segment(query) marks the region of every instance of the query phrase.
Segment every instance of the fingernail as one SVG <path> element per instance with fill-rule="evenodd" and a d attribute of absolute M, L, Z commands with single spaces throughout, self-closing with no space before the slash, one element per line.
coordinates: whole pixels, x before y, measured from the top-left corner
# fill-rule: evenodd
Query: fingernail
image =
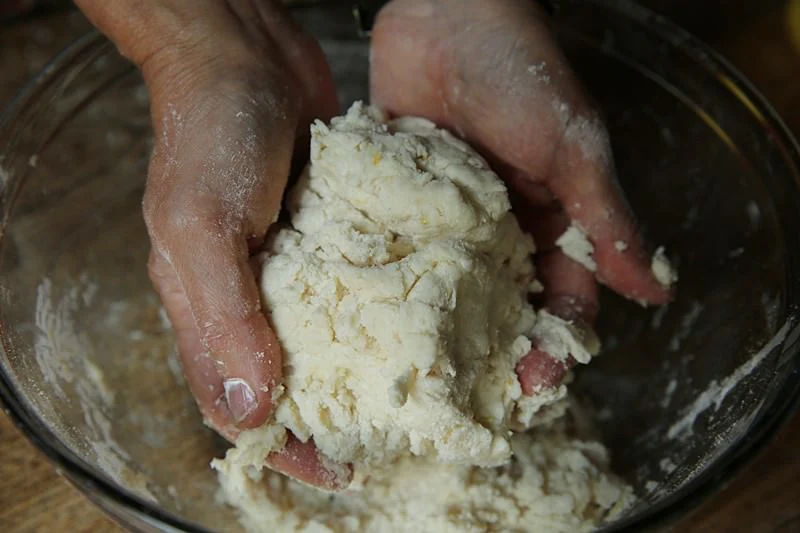
<path fill-rule="evenodd" d="M 232 378 L 227 380 L 223 383 L 227 405 L 230 412 L 234 419 L 235 423 L 239 423 L 246 419 L 257 407 L 257 403 L 255 395 L 252 388 L 243 379 L 237 378 Z"/>

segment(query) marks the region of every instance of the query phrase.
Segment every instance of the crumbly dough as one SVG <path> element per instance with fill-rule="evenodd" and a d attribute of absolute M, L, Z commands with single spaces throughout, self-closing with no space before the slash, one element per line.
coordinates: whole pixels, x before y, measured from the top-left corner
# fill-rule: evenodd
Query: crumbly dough
<path fill-rule="evenodd" d="M 678 275 L 676 271 L 672 266 L 666 255 L 664 247 L 658 247 L 653 256 L 651 263 L 651 270 L 654 276 L 661 285 L 668 288 L 674 285 L 678 280 Z"/>
<path fill-rule="evenodd" d="M 410 453 L 444 462 L 488 466 L 503 464 L 510 458 L 509 430 L 530 427 L 539 408 L 564 397 L 564 388 L 530 398 L 523 397 L 514 366 L 531 350 L 533 338 L 539 338 L 553 356 L 564 359 L 570 354 L 584 364 L 598 348 L 594 342 L 586 344 L 576 327 L 543 311 L 537 312 L 527 301 L 534 282 L 533 240 L 521 231 L 510 209 L 506 186 L 475 151 L 453 136 L 424 119 L 406 118 L 390 121 L 376 108 L 357 104 L 329 127 L 318 121 L 312 126 L 311 163 L 289 200 L 292 227 L 277 232 L 264 259 L 261 283 L 264 301 L 285 353 L 287 394 L 278 405 L 274 423 L 289 429 L 303 440 L 313 436 L 317 447 L 333 460 L 371 466 L 383 465 Z"/>
<path fill-rule="evenodd" d="M 593 256 L 595 250 L 593 245 L 586 234 L 577 226 L 573 223 L 567 229 L 555 242 L 566 256 L 582 265 L 591 272 L 596 272 L 597 264 Z M 665 288 L 671 288 L 678 280 L 678 275 L 666 255 L 664 246 L 657 248 L 651 260 L 651 271 L 658 282 Z M 617 240 L 614 244 L 616 250 L 621 253 L 625 252 L 629 246 L 625 241 Z"/>
<path fill-rule="evenodd" d="M 556 240 L 556 244 L 566 256 L 577 262 L 593 273 L 597 270 L 597 264 L 593 257 L 594 247 L 584 232 L 575 224 L 571 224 L 563 234 Z"/>
<path fill-rule="evenodd" d="M 264 257 L 261 281 L 263 300 L 284 351 L 285 390 L 270 425 L 242 434 L 224 461 L 215 461 L 227 501 L 239 507 L 250 530 L 296 530 L 304 524 L 312 531 L 415 531 L 482 530 L 495 520 L 501 530 L 535 523 L 540 531 L 576 531 L 610 510 L 626 490 L 606 476 L 602 446 L 568 439 L 550 426 L 566 411 L 565 386 L 524 397 L 514 367 L 532 349 L 532 341 L 558 359 L 587 363 L 600 347 L 594 334 L 530 305 L 529 295 L 542 287 L 535 279 L 532 239 L 521 231 L 510 207 L 505 185 L 477 153 L 461 141 L 422 118 L 402 118 L 391 121 L 377 108 L 355 104 L 345 116 L 311 126 L 311 162 L 287 201 L 292 225 L 273 234 Z M 263 471 L 263 457 L 283 444 L 287 428 L 303 441 L 312 437 L 321 452 L 335 461 L 354 464 L 357 487 L 371 480 L 357 495 L 336 496 L 331 507 L 326 496 Z M 513 433 L 539 425 L 539 433 Z"/>
<path fill-rule="evenodd" d="M 436 463 L 423 458 L 407 457 L 376 476 L 344 493 L 330 495 L 265 469 L 257 471 L 239 467 L 254 458 L 247 443 L 239 443 L 225 461 L 217 461 L 224 499 L 237 507 L 245 529 L 252 533 L 326 532 L 345 533 L 461 533 L 490 531 L 552 533 L 575 533 L 594 530 L 598 524 L 617 515 L 635 500 L 631 488 L 609 472 L 607 449 L 598 442 L 568 437 L 562 420 L 515 436 L 511 440 L 513 458 L 503 467 L 484 468 Z M 250 444 L 257 449 L 265 442 L 280 446 L 283 436 L 278 428 L 268 426 L 248 436 Z"/>

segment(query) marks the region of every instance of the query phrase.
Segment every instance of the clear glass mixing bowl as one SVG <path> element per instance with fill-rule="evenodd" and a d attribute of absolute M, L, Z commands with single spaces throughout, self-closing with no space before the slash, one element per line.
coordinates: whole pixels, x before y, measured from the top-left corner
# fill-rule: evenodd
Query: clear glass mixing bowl
<path fill-rule="evenodd" d="M 758 450 L 796 406 L 800 389 L 798 264 L 800 199 L 797 145 L 765 100 L 722 59 L 668 22 L 626 2 L 564 1 L 556 21 L 565 48 L 608 118 L 621 181 L 652 242 L 665 244 L 678 259 L 681 277 L 676 301 L 666 308 L 646 310 L 606 293 L 599 326 L 607 347 L 603 356 L 579 374 L 575 388 L 595 406 L 601 435 L 612 451 L 615 469 L 635 486 L 641 501 L 605 532 L 666 523 L 718 488 Z M 234 513 L 215 502 L 216 481 L 207 464 L 225 445 L 202 425 L 177 366 L 170 331 L 144 270 L 149 246 L 140 209 L 151 139 L 147 98 L 138 75 L 105 39 L 93 34 L 75 43 L 47 66 L 0 117 L 0 314 L 0 393 L 8 411 L 26 433 L 80 489 L 127 526 L 146 531 L 237 531 Z M 343 104 L 367 96 L 368 41 L 359 37 L 349 5 L 326 4 L 296 10 L 301 20 L 321 39 L 339 80 Z"/>

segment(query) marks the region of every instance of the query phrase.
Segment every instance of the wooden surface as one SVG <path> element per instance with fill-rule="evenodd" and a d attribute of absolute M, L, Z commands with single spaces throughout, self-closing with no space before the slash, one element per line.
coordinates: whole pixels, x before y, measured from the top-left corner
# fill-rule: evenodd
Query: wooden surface
<path fill-rule="evenodd" d="M 643 2 L 666 14 L 711 44 L 729 58 L 766 95 L 795 132 L 800 132 L 800 1 L 726 1 L 650 0 Z M 675 530 L 693 533 L 761 532 L 800 533 L 800 453 L 796 450 L 800 437 L 800 415 L 796 415 L 774 442 L 726 488 L 677 526 Z M 6 416 L 0 414 L 0 531 L 12 533 L 50 531 L 101 532 L 121 530 L 60 477 L 46 459 L 28 443 Z M 0 105 L 57 50 L 88 27 L 82 17 L 40 14 L 35 18 L 0 27 Z M 57 31 L 53 30 L 52 17 L 60 17 Z"/>
<path fill-rule="evenodd" d="M 10 533 L 23 532 L 90 532 L 123 531 L 56 473 L 51 463 L 28 442 L 5 415 L 0 415 L 0 530 Z"/>

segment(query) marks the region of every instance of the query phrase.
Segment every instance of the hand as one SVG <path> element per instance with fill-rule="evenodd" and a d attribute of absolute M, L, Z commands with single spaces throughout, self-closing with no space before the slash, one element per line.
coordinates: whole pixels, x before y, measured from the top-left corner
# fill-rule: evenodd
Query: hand
<path fill-rule="evenodd" d="M 371 85 L 372 100 L 395 115 L 422 115 L 460 134 L 485 154 L 509 185 L 514 207 L 522 227 L 536 238 L 538 271 L 545 288 L 542 305 L 558 316 L 590 325 L 594 322 L 598 309 L 596 279 L 626 297 L 653 304 L 666 303 L 670 298 L 669 289 L 661 286 L 650 271 L 650 260 L 616 180 L 608 136 L 598 113 L 594 110 L 558 48 L 547 23 L 547 14 L 532 0 L 394 0 L 381 10 L 373 29 Z M 536 348 L 516 368 L 525 394 L 533 394 L 541 388 L 559 385 L 572 361 L 563 363 Z M 554 243 L 572 221 L 583 230 L 594 246 L 595 274 L 567 257 Z M 628 246 L 624 251 L 617 250 L 618 241 Z"/>
<path fill-rule="evenodd" d="M 262 310 L 256 281 L 249 264 L 249 250 L 260 245 L 268 229 L 277 216 L 290 169 L 296 139 L 307 134 L 310 119 L 335 116 L 337 107 L 331 76 L 317 43 L 300 31 L 279 1 L 164 0 L 149 2 L 146 9 L 134 0 L 77 0 L 86 15 L 141 69 L 150 94 L 156 145 L 150 166 L 144 201 L 144 214 L 152 245 L 149 271 L 174 328 L 185 374 L 207 424 L 233 442 L 240 430 L 256 427 L 266 422 L 281 391 L 282 367 L 280 346 Z M 270 466 L 298 479 L 329 489 L 340 488 L 334 474 L 323 466 L 312 440 L 304 444 L 291 436 L 286 450 L 269 457 Z"/>

